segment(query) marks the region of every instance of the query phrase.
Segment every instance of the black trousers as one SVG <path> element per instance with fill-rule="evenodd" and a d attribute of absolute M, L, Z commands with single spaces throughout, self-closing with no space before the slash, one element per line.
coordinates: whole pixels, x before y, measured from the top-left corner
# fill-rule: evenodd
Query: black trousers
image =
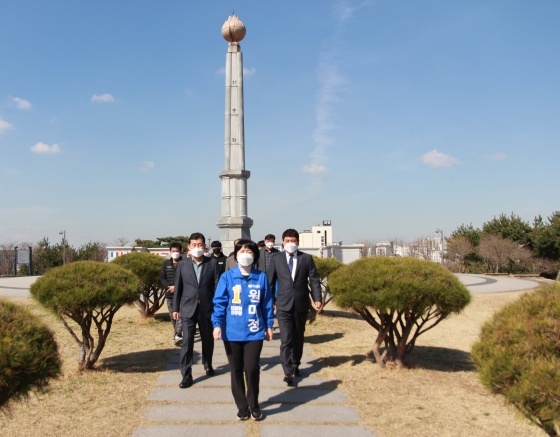
<path fill-rule="evenodd" d="M 200 313 L 200 304 L 192 318 L 181 317 L 183 336 L 180 357 L 180 365 L 182 377 L 192 374 L 194 343 L 194 339 L 197 325 L 198 325 L 202 344 L 202 362 L 205 369 L 212 367 L 212 359 L 214 347 L 213 329 L 210 317 L 206 317 Z"/>
<path fill-rule="evenodd" d="M 291 375 L 301 363 L 301 359 L 303 351 L 305 326 L 308 312 L 308 308 L 304 311 L 297 311 L 293 308 L 288 311 L 277 310 L 277 316 L 280 333 L 281 344 L 280 345 L 280 358 L 285 375 Z"/>
<path fill-rule="evenodd" d="M 226 353 L 231 370 L 231 389 L 236 405 L 239 410 L 246 410 L 248 407 L 253 408 L 259 407 L 258 397 L 259 395 L 260 370 L 259 362 L 263 344 L 262 340 L 239 342 L 224 340 L 224 344 Z"/>

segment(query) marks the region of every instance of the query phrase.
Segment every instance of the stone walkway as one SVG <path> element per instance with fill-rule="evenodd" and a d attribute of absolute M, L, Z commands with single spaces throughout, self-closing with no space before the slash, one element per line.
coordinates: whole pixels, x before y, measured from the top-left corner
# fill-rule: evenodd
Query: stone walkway
<path fill-rule="evenodd" d="M 193 367 L 194 386 L 180 390 L 179 349 L 172 356 L 165 372 L 161 374 L 148 399 L 148 406 L 143 413 L 143 418 L 150 422 L 132 432 L 133 437 L 215 436 L 308 437 L 342 436 L 347 437 L 372 437 L 376 434 L 360 426 L 360 415 L 346 404 L 346 396 L 337 388 L 339 381 L 327 381 L 314 375 L 319 369 L 313 357 L 305 349 L 301 367 L 302 377 L 296 378 L 294 387 L 289 387 L 282 381 L 283 373 L 279 358 L 279 342 L 277 331 L 273 341 L 264 343 L 261 359 L 260 403 L 264 417 L 262 421 L 238 421 L 236 417 L 237 410 L 231 393 L 229 368 L 222 341 L 216 342 L 213 361 L 217 376 L 207 378 L 200 360 L 200 342 L 195 342 L 195 355 L 196 363 Z"/>

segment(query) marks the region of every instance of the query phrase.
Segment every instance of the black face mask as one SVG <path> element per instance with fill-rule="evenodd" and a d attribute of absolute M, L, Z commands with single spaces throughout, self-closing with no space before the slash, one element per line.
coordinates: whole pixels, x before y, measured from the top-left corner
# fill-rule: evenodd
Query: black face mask
<path fill-rule="evenodd" d="M 221 248 L 217 247 L 213 248 L 213 253 L 215 254 L 219 254 L 221 252 Z"/>

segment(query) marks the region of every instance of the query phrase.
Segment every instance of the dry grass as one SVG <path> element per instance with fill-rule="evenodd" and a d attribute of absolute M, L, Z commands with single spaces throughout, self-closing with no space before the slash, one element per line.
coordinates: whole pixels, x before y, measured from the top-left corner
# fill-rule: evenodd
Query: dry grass
<path fill-rule="evenodd" d="M 54 331 L 63 361 L 63 374 L 59 379 L 52 381 L 46 393 L 32 395 L 27 401 L 11 403 L 8 413 L 0 416 L 0 435 L 13 437 L 34 435 L 51 436 L 128 436 L 139 423 L 139 410 L 146 404 L 146 400 L 159 374 L 166 366 L 172 347 L 171 343 L 172 331 L 171 323 L 161 317 L 148 321 L 142 319 L 134 307 L 124 307 L 119 310 L 96 370 L 81 373 L 77 367 L 78 346 L 59 322 L 30 299 L 16 299 L 16 303 L 28 305 L 33 312 L 41 316 Z"/>
<path fill-rule="evenodd" d="M 503 398 L 491 395 L 480 383 L 469 358 L 470 345 L 477 339 L 480 326 L 498 309 L 521 294 L 517 292 L 475 296 L 470 306 L 459 316 L 454 316 L 420 337 L 410 360 L 411 369 L 382 369 L 368 358 L 375 331 L 358 316 L 336 310 L 331 302 L 325 314 L 309 327 L 306 336 L 314 354 L 323 365 L 319 375 L 329 380 L 340 381 L 339 387 L 347 395 L 349 404 L 361 413 L 364 425 L 377 432 L 380 437 L 405 436 L 544 436 L 543 432 L 520 416 L 515 409 L 504 404 Z M 136 309 L 128 307 L 119 310 L 97 371 L 79 373 L 76 362 L 77 347 L 60 323 L 40 309 L 33 301 L 17 299 L 17 303 L 29 305 L 34 312 L 41 315 L 56 334 L 64 364 L 62 377 L 52 382 L 47 393 L 32 396 L 28 401 L 12 404 L 9 416 L 0 417 L 0 435 L 19 436 L 39 435 L 46 436 L 129 436 L 134 428 L 142 423 L 141 411 L 147 404 L 147 398 L 157 378 L 167 363 L 171 350 L 172 325 L 158 314 L 155 321 L 142 321 Z M 256 426 L 250 434 L 258 437 Z"/>
<path fill-rule="evenodd" d="M 461 315 L 451 317 L 418 338 L 417 345 L 409 359 L 409 369 L 381 368 L 370 359 L 375 331 L 359 316 L 336 310 L 330 304 L 325 314 L 305 332 L 314 354 L 324 366 L 318 375 L 327 379 L 341 381 L 340 387 L 348 397 L 349 403 L 362 415 L 363 425 L 377 432 L 380 437 L 403 436 L 542 436 L 546 435 L 542 430 L 526 420 L 512 407 L 505 405 L 503 397 L 492 395 L 480 382 L 470 359 L 470 347 L 477 339 L 481 325 L 499 308 L 520 296 L 517 292 L 473 296 L 473 301 Z"/>

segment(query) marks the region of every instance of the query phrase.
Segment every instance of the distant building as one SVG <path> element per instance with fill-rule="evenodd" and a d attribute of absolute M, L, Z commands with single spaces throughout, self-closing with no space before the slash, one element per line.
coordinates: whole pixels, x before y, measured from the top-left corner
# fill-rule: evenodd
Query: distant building
<path fill-rule="evenodd" d="M 311 230 L 304 230 L 300 232 L 300 246 L 311 248 L 318 248 L 324 246 L 329 246 L 333 244 L 331 220 L 323 220 L 322 225 L 317 225 L 312 227 Z"/>
<path fill-rule="evenodd" d="M 330 220 L 323 220 L 322 225 L 313 226 L 310 230 L 305 230 L 300 232 L 299 250 L 321 258 L 335 258 L 341 262 L 347 264 L 361 258 L 364 245 L 360 244 L 343 245 L 343 242 L 334 240 L 333 235 L 333 228 Z"/>
<path fill-rule="evenodd" d="M 148 252 L 158 256 L 167 258 L 170 257 L 170 252 L 169 247 L 153 248 L 136 247 L 128 246 L 106 246 L 107 254 L 107 259 L 109 262 L 112 261 L 118 257 L 135 251 L 140 252 Z"/>

